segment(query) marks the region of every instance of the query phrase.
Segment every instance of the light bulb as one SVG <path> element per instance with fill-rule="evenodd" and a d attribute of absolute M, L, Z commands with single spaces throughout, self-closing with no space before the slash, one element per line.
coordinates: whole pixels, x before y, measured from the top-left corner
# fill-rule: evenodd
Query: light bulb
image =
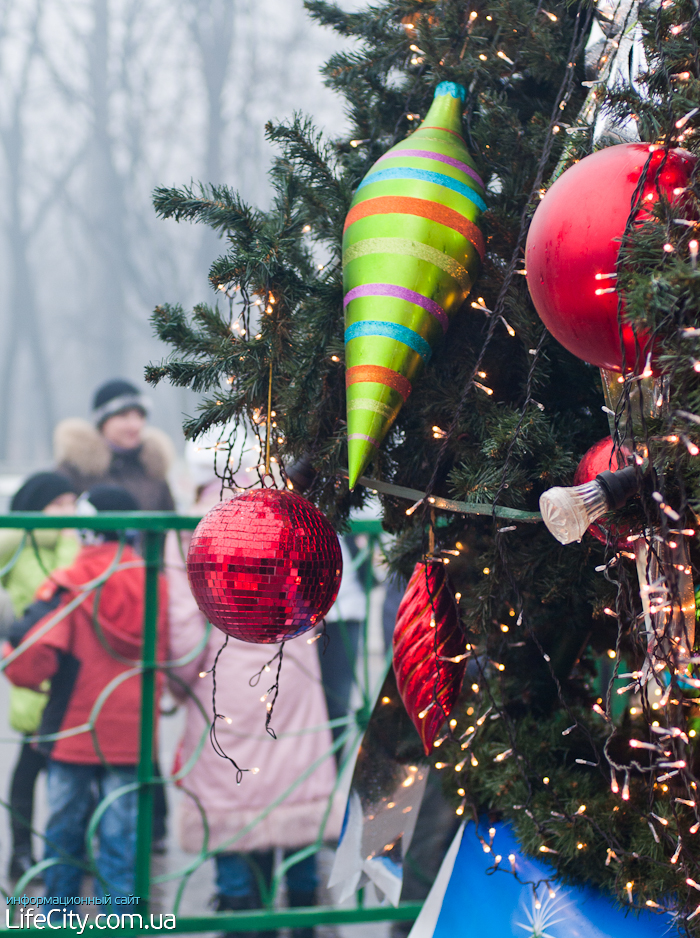
<path fill-rule="evenodd" d="M 634 466 L 615 472 L 606 471 L 600 474 L 592 481 L 579 486 L 567 487 L 555 487 L 541 494 L 539 504 L 544 522 L 551 534 L 564 545 L 580 540 L 588 527 L 609 510 L 622 507 L 632 495 L 638 491 L 640 482 Z"/>

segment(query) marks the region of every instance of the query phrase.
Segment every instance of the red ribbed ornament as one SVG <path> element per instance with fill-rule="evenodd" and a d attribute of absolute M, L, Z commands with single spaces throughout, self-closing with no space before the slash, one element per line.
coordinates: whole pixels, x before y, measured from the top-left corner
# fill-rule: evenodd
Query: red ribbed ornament
<path fill-rule="evenodd" d="M 212 624 L 235 638 L 252 643 L 279 643 L 308 631 L 328 612 L 338 593 L 342 571 L 342 556 L 337 536 L 325 516 L 303 497 L 285 490 L 257 489 L 219 503 L 205 515 L 194 531 L 187 557 L 187 570 L 191 590 L 201 611 Z"/>
<path fill-rule="evenodd" d="M 436 736 L 455 703 L 466 668 L 466 660 L 454 662 L 441 659 L 462 656 L 465 651 L 465 639 L 461 629 L 454 594 L 443 564 L 434 562 L 429 564 L 417 563 L 399 607 L 393 638 L 393 663 L 399 692 L 405 707 L 422 740 L 427 755 L 430 751 Z"/>

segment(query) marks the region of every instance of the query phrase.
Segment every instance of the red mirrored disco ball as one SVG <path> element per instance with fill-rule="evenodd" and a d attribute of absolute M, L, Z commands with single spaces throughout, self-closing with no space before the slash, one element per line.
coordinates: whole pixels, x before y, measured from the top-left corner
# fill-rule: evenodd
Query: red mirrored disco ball
<path fill-rule="evenodd" d="M 419 562 L 415 568 L 399 607 L 393 637 L 393 664 L 399 692 L 405 707 L 421 738 L 426 754 L 430 752 L 440 728 L 456 703 L 466 668 L 465 639 L 460 624 L 454 593 L 443 564 L 435 562 L 427 564 Z"/>
<path fill-rule="evenodd" d="M 252 643 L 279 643 L 308 631 L 327 613 L 337 596 L 342 574 L 342 557 L 337 535 L 324 515 L 307 500 L 287 490 L 257 489 L 218 504 L 205 515 L 194 531 L 187 557 L 187 569 L 190 587 L 200 609 L 210 622 L 232 637 Z"/>
<path fill-rule="evenodd" d="M 582 485 L 595 479 L 598 474 L 605 471 L 615 471 L 625 468 L 629 463 L 622 459 L 619 452 L 614 453 L 614 443 L 612 437 L 608 436 L 592 446 L 584 455 L 576 470 L 573 481 L 574 486 Z M 597 522 L 588 527 L 588 532 L 605 545 L 608 540 L 608 530 L 611 530 L 611 541 L 621 547 L 625 545 L 627 536 L 631 533 L 631 528 L 627 526 L 611 525 L 607 524 L 603 527 Z M 629 457 L 631 453 L 624 447 L 622 452 Z"/>
<path fill-rule="evenodd" d="M 586 362 L 610 370 L 621 371 L 623 366 L 618 319 L 618 298 L 615 274 L 621 239 L 631 210 L 632 198 L 650 154 L 650 144 L 638 143 L 612 146 L 592 154 L 566 170 L 550 188 L 537 208 L 530 226 L 526 247 L 527 282 L 535 308 L 548 330 L 565 348 Z M 642 209 L 636 216 L 638 223 L 648 220 L 661 191 L 669 201 L 681 204 L 696 158 L 685 150 L 654 149 L 641 192 Z M 639 349 L 631 326 L 623 323 L 624 365 L 626 372 L 642 372 L 646 362 L 648 339 L 638 334 Z"/>

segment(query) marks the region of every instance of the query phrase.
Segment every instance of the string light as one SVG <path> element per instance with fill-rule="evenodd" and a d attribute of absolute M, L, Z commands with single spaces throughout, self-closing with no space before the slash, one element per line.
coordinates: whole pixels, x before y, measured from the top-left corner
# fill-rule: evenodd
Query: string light
<path fill-rule="evenodd" d="M 654 752 L 663 752 L 662 747 L 636 740 L 630 740 L 630 747 L 644 749 Z M 689 245 L 689 251 L 695 268 L 698 251 L 698 241 L 691 241 Z M 459 789 L 458 793 L 463 798 L 460 804 L 456 809 L 456 813 L 459 817 L 464 813 L 466 801 L 464 789 Z M 614 768 L 611 772 L 610 789 L 615 794 L 619 794 L 619 787 Z M 699 109 L 695 109 L 676 122 L 676 128 L 681 129 Z M 616 292 L 616 286 L 607 286 L 603 283 L 600 289 L 596 289 L 594 294 L 599 295 Z M 622 798 L 625 802 L 629 800 L 629 773 L 626 773 L 623 787 Z M 618 277 L 616 273 L 601 273 L 595 275 L 596 281 L 613 280 Z M 480 309 L 488 315 L 492 313 L 485 305 L 483 298 L 479 298 L 479 302 L 472 302 L 472 308 Z M 432 426 L 433 439 L 443 439 L 447 436 L 446 432 L 437 426 Z M 660 507 L 670 518 L 674 516 L 677 521 L 679 516 L 659 499 Z M 700 450 L 692 441 L 684 442 L 689 453 L 696 456 Z M 513 753 L 509 748 L 494 757 L 494 762 L 501 762 Z M 493 395 L 494 391 L 475 380 L 476 387 L 489 396 Z M 516 64 L 503 51 L 497 51 L 495 55 L 512 65 Z M 632 890 L 635 882 L 631 881 L 626 884 L 628 900 L 631 904 L 633 900 Z M 409 517 L 425 500 L 421 499 L 405 511 Z M 557 16 L 545 10 L 540 10 L 553 24 L 559 21 Z M 618 859 L 614 851 L 609 848 L 607 852 L 606 867 L 612 859 Z M 607 720 L 607 714 L 597 703 L 592 709 Z M 663 245 L 663 252 L 670 254 L 675 250 L 671 242 Z M 543 844 L 539 849 L 541 853 L 547 853 L 556 854 L 556 851 Z M 434 701 L 418 715 L 419 719 L 423 719 L 434 705 Z M 411 44 L 410 50 L 420 56 L 425 54 L 417 45 Z M 466 757 L 454 767 L 456 772 L 461 772 L 467 761 Z M 651 370 L 648 357 L 643 377 L 651 377 Z M 687 80 L 691 73 L 685 72 L 673 77 L 679 80 Z M 354 148 L 369 141 L 357 140 L 352 140 L 349 145 Z M 681 842 L 679 837 L 676 852 L 676 858 L 671 860 L 672 864 L 676 862 L 680 854 Z M 580 805 L 576 811 L 575 815 L 583 815 L 586 811 L 586 805 Z M 469 14 L 469 23 L 474 22 L 479 15 L 475 10 Z M 613 661 L 616 657 L 615 649 L 609 649 L 606 655 Z M 616 613 L 611 609 L 606 607 L 604 611 L 606 615 L 617 618 Z M 674 799 L 678 802 L 685 804 L 690 807 L 694 806 L 694 802 L 681 799 Z M 466 733 L 471 741 L 475 733 L 475 729 L 471 726 Z M 466 654 L 443 660 L 460 661 L 467 657 Z M 477 726 L 481 727 L 486 719 L 486 713 L 476 721 Z M 511 854 L 509 858 L 513 872 L 515 872 L 515 855 Z M 506 328 L 510 336 L 515 336 L 515 332 L 503 319 Z M 472 752 L 471 757 L 471 766 L 478 767 L 478 761 Z M 503 623 L 499 627 L 503 634 L 508 633 L 509 627 Z M 691 833 L 695 833 L 700 827 L 700 821 L 689 829 Z M 415 25 L 406 23 L 405 29 L 415 33 Z M 587 845 L 583 842 L 578 842 L 576 846 L 579 851 L 585 849 Z M 650 821 L 648 823 L 657 842 L 659 837 Z M 310 645 L 321 637 L 320 633 L 307 641 Z M 478 684 L 472 684 L 473 693 L 479 693 L 480 689 Z M 648 899 L 646 903 L 650 907 L 661 908 L 655 903 Z M 544 785 L 550 785 L 550 778 L 545 775 L 542 780 Z M 408 120 L 419 119 L 418 115 L 406 114 Z M 687 880 L 688 884 L 695 888 L 700 889 L 695 881 Z M 448 737 L 443 737 L 434 743 L 436 748 Z M 667 763 L 668 766 L 677 765 L 685 766 L 685 762 Z M 450 729 L 456 729 L 456 721 L 450 721 Z M 311 225 L 305 225 L 302 231 L 307 232 L 311 230 Z M 629 712 L 633 715 L 637 713 L 637 708 L 631 707 Z M 486 372 L 478 372 L 479 378 L 486 378 Z M 504 665 L 493 663 L 497 669 L 503 670 Z M 339 356 L 332 356 L 331 361 L 340 362 Z M 658 821 L 665 826 L 669 823 L 665 818 Z M 487 61 L 487 56 L 483 54 L 479 57 L 483 62 Z M 458 592 L 455 596 L 455 601 L 460 602 L 461 597 Z M 510 610 L 509 615 L 515 618 L 516 610 Z M 561 128 L 557 124 L 554 128 L 555 133 L 559 132 Z M 489 568 L 483 568 L 484 575 L 489 575 Z M 446 763 L 437 763 L 437 768 L 443 768 Z M 382 698 L 382 703 L 389 703 L 389 698 Z M 498 856 L 494 859 L 497 866 L 501 858 Z M 564 734 L 571 732 L 576 727 L 570 727 Z M 411 61 L 415 65 L 419 60 L 414 57 Z M 435 628 L 435 620 L 432 618 L 430 625 Z M 207 672 L 200 672 L 200 677 L 205 677 Z M 683 190 L 673 192 L 679 196 Z M 700 362 L 695 370 L 700 372 Z M 550 897 L 555 894 L 550 887 Z M 491 21 L 492 17 L 488 16 L 487 20 Z M 694 914 L 700 912 L 700 907 Z M 259 770 L 253 769 L 254 774 Z M 517 271 L 518 274 L 526 271 Z M 676 28 L 680 31 L 683 27 Z M 695 735 L 693 730 L 690 735 Z M 695 449 L 694 453 L 691 446 Z"/>
<path fill-rule="evenodd" d="M 696 107 L 688 112 L 676 121 L 675 125 L 678 130 L 684 127 L 692 117 L 700 111 L 700 108 Z"/>
<path fill-rule="evenodd" d="M 512 754 L 513 750 L 512 749 L 508 749 L 500 753 L 495 756 L 493 761 L 499 763 L 506 759 Z"/>
<path fill-rule="evenodd" d="M 492 313 L 492 310 L 487 307 L 483 298 L 484 297 L 478 297 L 476 301 L 472 301 L 471 304 L 472 308 L 478 309 L 489 315 Z"/>

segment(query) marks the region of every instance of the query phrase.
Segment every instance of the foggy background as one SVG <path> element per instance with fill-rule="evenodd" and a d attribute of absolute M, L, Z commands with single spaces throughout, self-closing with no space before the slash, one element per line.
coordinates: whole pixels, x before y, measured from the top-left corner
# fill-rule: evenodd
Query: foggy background
<path fill-rule="evenodd" d="M 265 206 L 270 198 L 266 174 L 272 154 L 263 138 L 264 123 L 303 110 L 331 134 L 343 132 L 342 104 L 322 84 L 318 68 L 342 43 L 334 33 L 314 26 L 304 12 L 301 0 L 0 0 L 0 475 L 24 473 L 51 464 L 51 433 L 56 421 L 68 416 L 89 416 L 92 393 L 104 380 L 121 375 L 143 385 L 143 366 L 168 352 L 152 335 L 148 319 L 155 304 L 215 301 L 207 280 L 208 267 L 223 245 L 206 227 L 156 219 L 150 200 L 153 188 L 197 181 L 230 184 L 252 203 Z M 146 391 L 153 403 L 152 422 L 169 432 L 182 451 L 181 414 L 195 409 L 191 393 L 164 386 Z M 347 9 L 361 4 L 346 0 Z"/>

